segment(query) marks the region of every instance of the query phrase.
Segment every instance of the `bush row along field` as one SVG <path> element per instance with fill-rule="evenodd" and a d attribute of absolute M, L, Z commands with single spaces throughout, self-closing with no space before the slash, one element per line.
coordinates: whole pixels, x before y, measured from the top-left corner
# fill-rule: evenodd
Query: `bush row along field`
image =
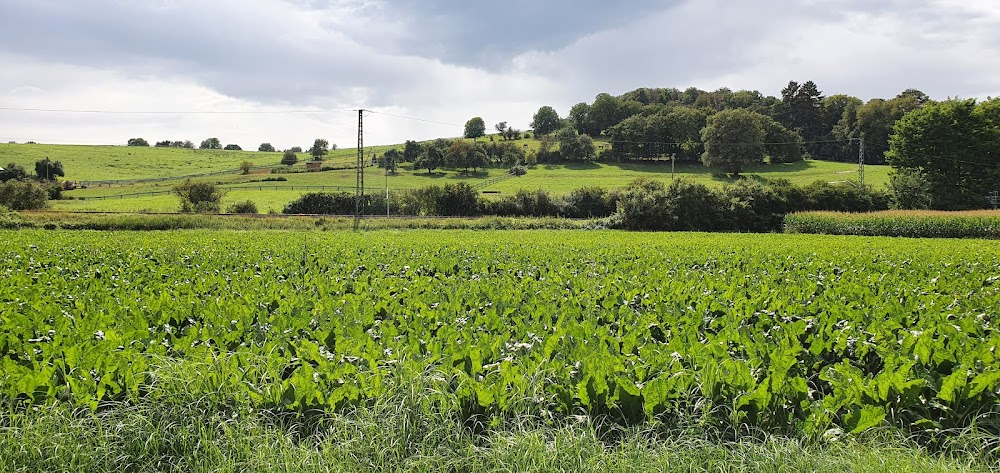
<path fill-rule="evenodd" d="M 372 404 L 394 386 L 413 384 L 430 397 L 426 407 L 484 425 L 511 416 L 563 418 L 582 413 L 633 423 L 684 417 L 725 428 L 744 426 L 816 435 L 892 426 L 924 432 L 971 426 L 997 430 L 1000 366 L 995 353 L 1000 302 L 1000 246 L 987 242 L 898 240 L 793 235 L 637 234 L 610 232 L 428 232 L 338 233 L 264 232 L 82 233 L 7 230 L 0 235 L 0 398 L 20 405 L 60 402 L 97 409 L 106 401 L 141 403 L 151 387 L 163 382 L 152 367 L 166 363 L 180 366 L 194 395 L 221 396 L 220 404 L 283 412 L 338 412 Z"/>
<path fill-rule="evenodd" d="M 952 212 L 934 211 L 892 211 L 864 213 L 818 212 L 805 212 L 790 214 L 785 217 L 786 231 L 790 233 L 804 233 L 842 235 L 885 236 L 927 238 L 984 238 L 995 239 L 1000 238 L 1000 211 L 979 211 Z"/>

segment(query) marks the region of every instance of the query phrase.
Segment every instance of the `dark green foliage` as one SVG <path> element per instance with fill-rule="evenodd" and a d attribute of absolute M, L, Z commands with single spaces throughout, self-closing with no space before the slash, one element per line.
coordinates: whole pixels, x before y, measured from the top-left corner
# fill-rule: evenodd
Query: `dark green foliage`
<path fill-rule="evenodd" d="M 890 150 L 886 156 L 887 161 L 894 169 L 918 173 L 926 183 L 930 202 L 930 208 L 944 210 L 978 209 L 987 207 L 986 195 L 1000 189 L 1000 98 L 979 103 L 974 100 L 952 100 L 924 106 L 906 115 L 895 124 L 895 133 L 890 140 Z M 920 100 L 912 95 L 908 99 L 915 101 Z"/>
<path fill-rule="evenodd" d="M 587 135 L 579 135 L 572 127 L 565 127 L 557 133 L 556 138 L 559 143 L 559 152 L 561 160 L 571 162 L 582 162 L 593 161 L 595 158 L 595 147 L 592 138 Z"/>
<path fill-rule="evenodd" d="M 314 142 L 313 146 L 308 151 L 314 160 L 323 160 L 328 153 L 330 148 L 329 142 L 324 139 L 317 138 Z M 336 149 L 335 145 L 333 149 Z"/>
<path fill-rule="evenodd" d="M 0 182 L 6 182 L 10 180 L 21 180 L 19 181 L 27 180 L 28 174 L 26 170 L 21 166 L 15 163 L 8 163 L 0 173 Z"/>
<path fill-rule="evenodd" d="M 450 144 L 444 153 L 444 163 L 450 167 L 459 168 L 467 171 L 471 168 L 474 172 L 477 168 L 484 166 L 487 161 L 486 153 L 480 148 L 466 141 L 457 140 Z"/>
<path fill-rule="evenodd" d="M 625 119 L 606 131 L 611 140 L 612 150 L 619 161 L 675 156 L 678 161 L 699 161 L 704 150 L 701 133 L 707 122 L 707 113 L 702 110 L 684 106 L 665 107 L 652 115 L 635 115 Z"/>
<path fill-rule="evenodd" d="M 450 140 L 441 139 L 437 139 L 423 147 L 422 151 L 414 163 L 414 169 L 427 169 L 429 175 L 435 169 L 445 164 L 445 153 L 452 143 Z"/>
<path fill-rule="evenodd" d="M 211 182 L 198 182 L 187 179 L 185 182 L 174 187 L 174 191 L 181 199 L 181 212 L 190 213 L 190 212 L 203 213 L 215 213 L 219 212 L 224 192 Z"/>
<path fill-rule="evenodd" d="M 290 150 L 285 150 L 280 163 L 284 165 L 291 166 L 298 162 L 298 156 L 294 151 Z"/>
<path fill-rule="evenodd" d="M 551 106 L 541 106 L 534 115 L 531 126 L 535 133 L 539 135 L 547 135 L 561 128 L 561 120 L 557 112 Z"/>
<path fill-rule="evenodd" d="M 524 146 L 509 142 L 492 142 L 485 145 L 483 149 L 486 155 L 488 162 L 501 167 L 511 167 L 525 162 L 525 155 Z"/>
<path fill-rule="evenodd" d="M 817 181 L 802 188 L 805 195 L 805 201 L 799 209 L 804 210 L 817 210 L 851 212 L 868 212 L 888 209 L 889 203 L 889 196 L 885 192 L 876 190 L 870 187 L 860 187 L 847 183 L 833 184 L 823 181 Z"/>
<path fill-rule="evenodd" d="M 253 201 L 247 200 L 248 201 L 239 202 L 229 205 L 226 209 L 226 213 L 235 214 L 255 214 L 259 212 L 256 205 Z"/>
<path fill-rule="evenodd" d="M 480 117 L 474 117 L 466 122 L 464 130 L 464 138 L 477 138 L 485 135 L 485 121 Z"/>
<path fill-rule="evenodd" d="M 562 203 L 544 190 L 539 189 L 535 191 L 519 190 L 512 196 L 505 196 L 496 201 L 484 202 L 484 212 L 492 215 L 520 217 L 561 216 L 563 212 Z"/>
<path fill-rule="evenodd" d="M 824 138 L 829 131 L 826 127 L 823 104 L 825 99 L 815 83 L 810 81 L 800 84 L 791 80 L 782 91 L 782 100 L 778 107 L 777 120 L 788 129 L 797 133 L 808 142 L 807 149 L 814 155 L 821 155 L 823 151 L 822 144 L 817 142 Z"/>
<path fill-rule="evenodd" d="M 141 138 L 132 138 L 127 141 L 127 146 L 136 146 L 147 147 L 150 145 L 149 144 L 145 139 Z"/>
<path fill-rule="evenodd" d="M 294 146 L 290 148 L 291 151 L 295 153 L 301 153 L 303 152 L 303 148 L 299 146 Z"/>
<path fill-rule="evenodd" d="M 282 212 L 286 214 L 315 214 L 338 215 L 351 215 L 355 213 L 356 199 L 355 195 L 345 192 L 338 193 L 308 193 L 301 196 L 287 205 Z"/>
<path fill-rule="evenodd" d="M 803 139 L 797 132 L 789 130 L 777 122 L 768 119 L 765 126 L 766 132 L 765 143 L 765 148 L 771 164 L 786 163 L 791 163 L 803 160 Z"/>
<path fill-rule="evenodd" d="M 52 180 L 58 177 L 65 177 L 63 166 L 60 161 L 52 161 L 47 157 L 35 163 L 35 173 L 38 179 L 43 180 Z"/>
<path fill-rule="evenodd" d="M 378 158 L 378 165 L 391 173 L 395 174 L 399 163 L 403 160 L 403 154 L 396 149 L 388 149 L 383 155 Z"/>
<path fill-rule="evenodd" d="M 48 194 L 44 188 L 34 182 L 15 180 L 9 180 L 0 184 L 0 205 L 11 210 L 36 210 L 45 208 L 47 206 Z"/>
<path fill-rule="evenodd" d="M 893 208 L 905 210 L 914 210 L 927 209 L 931 207 L 932 199 L 929 182 L 920 172 L 912 169 L 901 168 L 894 170 L 890 173 L 890 179 L 889 190 Z"/>
<path fill-rule="evenodd" d="M 515 140 L 520 138 L 521 134 L 520 130 L 508 125 L 506 121 L 496 123 L 495 129 L 501 137 L 505 140 Z"/>
<path fill-rule="evenodd" d="M 223 149 L 229 151 L 241 151 L 242 149 L 239 145 L 235 144 L 226 144 Z"/>
<path fill-rule="evenodd" d="M 450 216 L 474 216 L 483 214 L 483 203 L 474 189 L 466 183 L 450 184 L 441 187 L 437 186 L 431 186 L 403 191 L 396 197 L 397 201 L 398 212 L 405 215 Z"/>
<path fill-rule="evenodd" d="M 592 186 L 576 189 L 562 198 L 563 204 L 562 203 L 563 216 L 570 218 L 600 218 L 612 215 L 616 211 L 617 196 L 600 187 Z"/>
<path fill-rule="evenodd" d="M 422 153 L 422 148 L 420 144 L 415 141 L 407 140 L 404 144 L 403 157 L 402 157 L 404 161 L 412 163 L 416 161 Z"/>
<path fill-rule="evenodd" d="M 765 155 L 765 144 L 768 119 L 760 114 L 743 109 L 733 109 L 722 111 L 710 117 L 701 133 L 705 148 L 701 161 L 708 167 L 718 168 L 737 177 L 749 166 L 763 162 Z"/>
<path fill-rule="evenodd" d="M 258 150 L 260 152 L 275 152 L 276 150 L 272 144 L 266 142 L 259 145 Z"/>
<path fill-rule="evenodd" d="M 658 181 L 642 178 L 633 182 L 620 193 L 616 213 L 611 220 L 616 228 L 635 230 L 676 231 L 712 231 L 730 228 L 726 220 L 725 207 L 720 195 L 703 185 L 689 182 L 680 179 L 673 181 L 668 187 Z"/>
<path fill-rule="evenodd" d="M 202 149 L 222 149 L 221 141 L 217 138 L 213 137 L 205 139 L 201 142 L 199 148 Z"/>

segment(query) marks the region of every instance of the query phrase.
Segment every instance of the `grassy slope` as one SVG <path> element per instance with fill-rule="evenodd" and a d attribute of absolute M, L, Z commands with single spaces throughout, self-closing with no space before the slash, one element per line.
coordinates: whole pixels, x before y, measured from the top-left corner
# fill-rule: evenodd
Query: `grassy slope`
<path fill-rule="evenodd" d="M 35 161 L 46 156 L 62 162 L 70 180 L 118 180 L 172 177 L 237 169 L 242 162 L 249 161 L 257 165 L 276 165 L 282 154 L 245 151 L 224 151 L 102 146 L 0 144 L 0 165 L 15 162 L 31 170 Z M 530 169 L 527 175 L 498 182 L 484 189 L 510 195 L 520 189 L 543 189 L 555 194 L 564 194 L 582 186 L 599 186 L 612 189 L 624 186 L 636 178 L 647 177 L 667 182 L 671 179 L 669 162 L 633 163 L 541 164 Z M 227 191 L 222 205 L 248 200 L 255 202 L 262 213 L 271 209 L 278 211 L 301 194 L 320 189 L 307 189 L 302 186 L 329 186 L 326 191 L 351 190 L 355 184 L 355 172 L 349 169 L 316 173 L 284 173 L 285 182 L 247 182 L 275 176 L 258 175 L 242 176 L 237 172 L 204 178 L 232 188 Z M 817 180 L 832 182 L 858 179 L 856 164 L 819 161 L 804 162 L 774 166 L 762 165 L 748 171 L 750 178 L 785 178 L 801 186 Z M 179 206 L 179 198 L 168 194 L 107 200 L 68 200 L 51 202 L 53 209 L 74 211 L 175 211 Z M 504 169 L 487 169 L 475 175 L 465 176 L 451 170 L 437 170 L 431 174 L 404 165 L 397 174 L 387 177 L 390 189 L 407 189 L 447 183 L 465 182 L 473 185 L 506 174 Z M 167 191 L 180 180 L 171 180 L 110 187 L 94 187 L 67 192 L 65 196 L 77 198 L 145 192 Z M 731 179 L 713 175 L 710 169 L 694 164 L 676 165 L 676 176 L 711 186 L 719 186 Z M 888 166 L 867 166 L 866 182 L 880 188 L 888 182 Z M 334 150 L 327 158 L 327 165 L 347 165 L 354 162 L 357 149 Z M 384 188 L 387 178 L 380 168 L 367 168 L 366 187 Z M 533 139 L 514 142 L 535 150 L 540 142 Z M 389 146 L 371 148 L 374 153 L 384 152 Z M 300 153 L 300 160 L 305 161 L 309 156 Z M 301 162 L 294 169 L 304 169 Z"/>

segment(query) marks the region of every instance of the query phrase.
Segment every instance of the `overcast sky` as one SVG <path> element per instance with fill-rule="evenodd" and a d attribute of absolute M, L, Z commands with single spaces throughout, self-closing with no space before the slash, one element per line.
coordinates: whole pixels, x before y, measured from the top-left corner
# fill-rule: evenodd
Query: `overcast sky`
<path fill-rule="evenodd" d="M 573 103 L 591 102 L 599 92 L 618 94 L 640 87 L 755 89 L 776 96 L 789 80 L 813 80 L 825 94 L 846 93 L 865 99 L 894 96 L 905 88 L 918 88 L 934 98 L 1000 96 L 1000 2 L 993 0 L 639 0 L 509 0 L 504 2 L 401 0 L 0 0 L 0 108 L 83 110 L 160 113 L 80 113 L 0 110 L 0 140 L 122 145 L 130 137 L 195 141 L 212 137 L 253 150 L 265 140 L 280 148 L 307 146 L 322 136 L 343 148 L 357 146 L 357 114 L 348 110 L 362 108 L 376 112 L 365 117 L 366 145 L 460 135 L 466 119 L 482 116 L 490 129 L 500 120 L 525 129 L 539 106 L 551 105 L 564 117 Z M 171 113 L 176 112 L 282 112 L 293 110 L 313 113 Z"/>

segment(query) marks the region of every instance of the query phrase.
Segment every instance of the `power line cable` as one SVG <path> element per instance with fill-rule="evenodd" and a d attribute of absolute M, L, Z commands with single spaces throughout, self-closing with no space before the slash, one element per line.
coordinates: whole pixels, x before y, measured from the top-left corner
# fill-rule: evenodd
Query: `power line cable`
<path fill-rule="evenodd" d="M 429 123 L 442 125 L 456 127 L 464 127 L 464 125 L 461 125 L 433 120 L 405 116 L 371 110 L 364 110 L 373 114 L 388 116 L 396 118 L 409 120 Z"/>
<path fill-rule="evenodd" d="M 0 111 L 36 112 L 53 113 L 105 114 L 117 114 L 126 115 L 137 114 L 164 115 L 205 114 L 245 114 L 252 115 L 257 114 L 261 115 L 270 114 L 302 114 L 317 113 L 340 112 L 357 112 L 358 109 L 323 109 L 301 110 L 281 110 L 259 111 L 226 111 L 222 110 L 216 111 L 136 111 L 114 110 L 59 109 L 29 108 L 7 107 L 0 107 Z"/>

